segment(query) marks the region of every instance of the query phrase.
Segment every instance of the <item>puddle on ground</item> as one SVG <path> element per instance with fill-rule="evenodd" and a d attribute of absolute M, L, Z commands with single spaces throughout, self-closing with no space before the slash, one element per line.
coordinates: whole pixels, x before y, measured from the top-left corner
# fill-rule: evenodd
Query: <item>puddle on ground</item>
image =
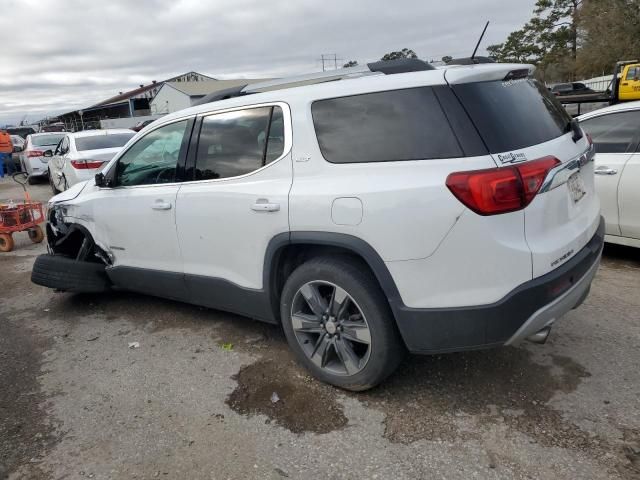
<path fill-rule="evenodd" d="M 46 400 L 46 396 L 41 392 L 37 377 L 40 373 L 43 352 L 49 348 L 51 341 L 40 337 L 21 323 L 15 323 L 6 317 L 0 319 L 0 396 L 0 478 L 6 478 L 22 466 L 29 465 L 30 478 L 47 478 L 46 472 L 42 471 L 37 463 L 59 440 L 53 422 L 40 405 Z M 5 315 L 0 311 L 0 318 Z"/>
<path fill-rule="evenodd" d="M 291 361 L 278 361 L 270 359 L 258 361 L 242 368 L 234 378 L 239 383 L 226 402 L 235 412 L 245 415 L 264 414 L 271 421 L 286 428 L 295 433 L 313 432 L 318 433 L 326 433 L 345 427 L 349 421 L 344 414 L 342 405 L 337 402 L 337 390 L 314 380 L 305 374 Z M 272 397 L 275 391 L 278 400 L 274 402 Z"/>

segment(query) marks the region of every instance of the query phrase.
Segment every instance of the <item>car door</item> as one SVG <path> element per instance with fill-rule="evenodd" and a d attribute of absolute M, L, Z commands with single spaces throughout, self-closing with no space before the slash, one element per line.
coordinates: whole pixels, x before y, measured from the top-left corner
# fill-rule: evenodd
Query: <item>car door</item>
<path fill-rule="evenodd" d="M 634 151 L 640 129 L 640 110 L 608 113 L 583 120 L 581 124 L 584 129 L 592 138 L 596 149 L 595 162 L 595 186 L 601 202 L 601 210 L 605 220 L 607 234 L 618 236 L 622 234 L 620 226 L 620 185 L 623 172 Z"/>
<path fill-rule="evenodd" d="M 197 149 L 190 150 L 187 168 L 192 171 L 194 180 L 183 184 L 177 198 L 177 224 L 180 246 L 183 253 L 185 279 L 194 303 L 267 319 L 263 280 L 264 259 L 270 240 L 277 235 L 289 231 L 288 214 L 288 195 L 292 182 L 290 113 L 287 104 L 275 103 L 203 115 L 194 131 L 198 130 Z"/>
<path fill-rule="evenodd" d="M 622 236 L 640 240 L 640 146 L 635 153 L 631 155 L 625 166 L 620 182 L 619 191 L 619 199 L 620 227 Z"/>
<path fill-rule="evenodd" d="M 50 164 L 49 170 L 51 175 L 52 183 L 58 190 L 63 191 L 67 188 L 64 176 L 63 169 L 65 161 L 65 157 L 69 151 L 69 139 L 66 135 L 60 142 L 56 148 L 49 162 Z"/>
<path fill-rule="evenodd" d="M 136 291 L 178 299 L 185 299 L 184 283 L 182 277 L 182 260 L 176 230 L 176 197 L 180 188 L 181 173 L 186 153 L 193 120 L 183 119 L 159 127 L 147 133 L 133 144 L 114 162 L 105 169 L 105 176 L 109 178 L 111 186 L 102 188 L 99 197 L 95 202 L 94 218 L 104 233 L 113 264 L 108 274 L 117 285 Z"/>
<path fill-rule="evenodd" d="M 640 66 L 636 65 L 631 65 L 626 68 L 620 81 L 619 92 L 619 100 L 635 100 L 640 99 Z"/>

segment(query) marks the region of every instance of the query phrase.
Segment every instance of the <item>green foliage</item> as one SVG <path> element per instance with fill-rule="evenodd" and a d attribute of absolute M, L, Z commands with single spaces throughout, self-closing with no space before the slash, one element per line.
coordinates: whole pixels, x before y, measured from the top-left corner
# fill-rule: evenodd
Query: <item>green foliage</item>
<path fill-rule="evenodd" d="M 347 62 L 343 65 L 343 68 L 347 68 L 357 66 L 358 64 L 358 62 L 354 60 L 351 60 Z"/>
<path fill-rule="evenodd" d="M 577 58 L 577 70 L 580 76 L 588 77 L 611 73 L 616 61 L 640 59 L 640 0 L 588 0 L 580 11 L 579 33 L 580 37 L 580 46 Z"/>
<path fill-rule="evenodd" d="M 404 48 L 400 51 L 396 51 L 385 54 L 381 59 L 382 61 L 386 61 L 399 59 L 404 58 L 414 58 L 412 59 L 418 58 L 415 52 L 410 49 Z"/>
<path fill-rule="evenodd" d="M 583 0 L 537 0 L 535 5 L 532 19 L 519 30 L 512 32 L 504 43 L 495 45 L 490 45 L 487 49 L 492 57 L 501 62 L 518 62 L 535 64 L 544 71 L 550 66 L 555 75 L 573 77 L 575 73 L 575 67 L 578 45 L 578 14 Z"/>

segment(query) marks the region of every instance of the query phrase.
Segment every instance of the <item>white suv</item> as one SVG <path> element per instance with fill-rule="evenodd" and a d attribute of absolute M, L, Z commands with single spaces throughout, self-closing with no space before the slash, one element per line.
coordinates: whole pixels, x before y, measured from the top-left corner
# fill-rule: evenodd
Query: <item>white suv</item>
<path fill-rule="evenodd" d="M 224 92 L 202 104 L 162 118 L 136 135 L 93 181 L 80 183 L 51 200 L 47 231 L 51 254 L 38 257 L 31 278 L 37 284 L 72 292 L 105 291 L 113 286 L 232 312 L 281 325 L 297 358 L 319 379 L 347 389 L 362 390 L 374 386 L 394 371 L 406 350 L 418 353 L 446 352 L 511 344 L 526 338 L 543 342 L 553 322 L 585 299 L 599 263 L 603 242 L 603 225 L 594 189 L 592 145 L 543 86 L 532 79 L 532 66 L 492 64 L 435 68 L 417 60 L 380 63 L 313 76 L 271 81 Z"/>

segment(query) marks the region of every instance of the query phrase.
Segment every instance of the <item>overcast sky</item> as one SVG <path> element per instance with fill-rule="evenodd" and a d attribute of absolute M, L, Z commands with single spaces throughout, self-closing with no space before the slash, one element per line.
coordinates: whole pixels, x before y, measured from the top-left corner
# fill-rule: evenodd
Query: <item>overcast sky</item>
<path fill-rule="evenodd" d="M 87 106 L 123 91 L 189 71 L 194 71 L 220 78 L 243 78 L 280 76 L 321 70 L 320 54 L 336 53 L 343 63 L 352 59 L 362 63 L 376 60 L 389 51 L 411 48 L 423 59 L 440 59 L 443 55 L 469 56 L 486 20 L 491 21 L 483 46 L 499 42 L 530 18 L 535 0 L 437 0 L 312 0 L 217 0 L 213 1 L 191 0 L 0 0 L 0 124 L 18 122 L 26 115 L 27 121 Z"/>

